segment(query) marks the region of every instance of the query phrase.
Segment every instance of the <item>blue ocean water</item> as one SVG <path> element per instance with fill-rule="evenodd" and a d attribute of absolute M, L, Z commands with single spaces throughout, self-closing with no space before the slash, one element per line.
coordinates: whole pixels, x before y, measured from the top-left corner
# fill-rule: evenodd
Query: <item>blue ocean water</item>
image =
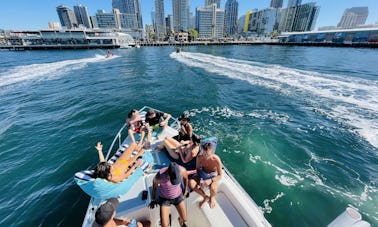
<path fill-rule="evenodd" d="M 365 219 L 376 226 L 378 221 L 378 79 L 377 50 L 369 49 L 264 46 L 206 46 L 202 47 L 184 47 L 182 53 L 176 54 L 174 47 L 143 47 L 139 49 L 113 50 L 117 57 L 105 59 L 103 50 L 95 50 L 0 52 L 0 161 L 3 165 L 0 169 L 0 226 L 78 226 L 82 223 L 89 199 L 73 181 L 74 173 L 94 166 L 98 159 L 94 146 L 100 139 L 107 148 L 125 120 L 129 110 L 147 105 L 178 116 L 185 111 L 190 114 L 194 130 L 202 136 L 216 136 L 219 140 L 217 151 L 224 164 L 261 208 L 267 220 L 275 226 L 325 226 L 349 206 L 357 207 Z"/>

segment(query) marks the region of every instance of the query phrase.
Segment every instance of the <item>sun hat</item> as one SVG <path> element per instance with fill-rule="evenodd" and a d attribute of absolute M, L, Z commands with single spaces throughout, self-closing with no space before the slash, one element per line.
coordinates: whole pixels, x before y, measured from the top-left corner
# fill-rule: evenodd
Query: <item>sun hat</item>
<path fill-rule="evenodd" d="M 119 204 L 119 201 L 115 198 L 110 198 L 103 204 L 98 208 L 95 214 L 95 220 L 97 224 L 103 225 L 109 222 L 113 214 L 116 210 Z"/>
<path fill-rule="evenodd" d="M 170 180 L 173 185 L 177 185 L 181 183 L 181 178 L 179 166 L 177 163 L 173 162 L 171 162 L 169 166 L 167 171 L 168 171 L 169 176 Z"/>

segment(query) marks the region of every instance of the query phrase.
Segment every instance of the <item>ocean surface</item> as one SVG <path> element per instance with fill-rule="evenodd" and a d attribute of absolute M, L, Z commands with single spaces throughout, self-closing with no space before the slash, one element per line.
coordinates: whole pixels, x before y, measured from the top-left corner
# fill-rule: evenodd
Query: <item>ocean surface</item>
<path fill-rule="evenodd" d="M 139 49 L 114 50 L 116 57 L 105 59 L 103 50 L 31 51 L 0 51 L 0 226 L 81 226 L 90 198 L 74 183 L 73 175 L 78 171 L 93 167 L 98 161 L 95 145 L 100 139 L 108 149 L 114 136 L 123 124 L 130 109 L 147 105 L 178 116 L 185 111 L 190 114 L 194 130 L 203 137 L 214 136 L 219 139 L 217 152 L 224 164 L 263 211 L 266 218 L 274 226 L 326 226 L 349 206 L 357 208 L 365 220 L 378 227 L 378 49 L 263 46 L 219 46 L 184 47 L 182 54 L 177 54 L 174 47 L 143 47 Z"/>

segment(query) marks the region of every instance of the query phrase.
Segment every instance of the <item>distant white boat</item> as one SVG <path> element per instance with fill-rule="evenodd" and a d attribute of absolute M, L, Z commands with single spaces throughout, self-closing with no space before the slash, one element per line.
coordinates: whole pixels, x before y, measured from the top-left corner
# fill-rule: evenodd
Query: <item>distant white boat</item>
<path fill-rule="evenodd" d="M 223 166 L 223 176 L 219 183 L 216 198 L 217 203 L 214 209 L 206 205 L 202 208 L 198 208 L 198 203 L 202 198 L 195 192 L 190 193 L 189 197 L 185 199 L 185 203 L 188 215 L 188 226 L 212 227 L 227 226 L 236 226 L 241 227 L 246 226 L 271 226 L 269 222 L 265 219 L 261 210 L 233 177 L 227 169 Z M 151 200 L 152 181 L 159 168 L 169 165 L 170 162 L 166 152 L 153 150 L 160 142 L 155 136 L 152 141 L 150 149 L 145 151 L 152 154 L 154 164 L 154 168 L 146 172 L 133 183 L 131 188 L 123 194 L 119 195 L 119 200 L 120 204 L 118 208 L 116 217 L 121 218 L 135 218 L 138 220 L 151 220 L 151 226 L 160 226 L 160 217 L 159 208 L 151 209 L 148 206 Z M 91 197 L 82 226 L 87 227 L 92 226 L 96 210 L 105 199 Z M 123 130 L 127 129 L 125 124 L 117 134 L 108 152 L 107 159 L 115 144 L 118 144 L 117 153 L 124 149 L 132 142 L 128 136 L 123 140 L 121 139 Z M 173 136 L 178 134 L 179 121 L 172 117 L 172 122 L 165 131 L 166 136 Z M 176 209 L 171 209 L 171 226 L 179 226 L 178 219 L 178 214 Z M 75 175 L 75 180 L 81 182 L 84 178 L 80 172 Z M 142 117 L 144 116 L 149 107 L 144 107 L 139 111 Z M 148 191 L 147 198 L 142 198 L 142 191 Z M 114 156 L 110 160 L 114 160 Z"/>

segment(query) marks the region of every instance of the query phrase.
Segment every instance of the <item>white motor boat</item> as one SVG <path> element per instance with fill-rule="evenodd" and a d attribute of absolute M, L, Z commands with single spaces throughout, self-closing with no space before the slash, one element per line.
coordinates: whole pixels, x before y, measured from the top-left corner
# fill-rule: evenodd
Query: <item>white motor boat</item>
<path fill-rule="evenodd" d="M 223 176 L 218 185 L 218 192 L 216 196 L 216 205 L 213 209 L 206 205 L 199 209 L 198 203 L 202 198 L 196 192 L 191 192 L 189 196 L 185 201 L 188 217 L 188 226 L 195 226 L 204 227 L 211 226 L 215 227 L 224 226 L 271 226 L 269 222 L 264 218 L 263 213 L 253 200 L 244 190 L 225 167 L 223 167 Z M 167 152 L 154 150 L 161 141 L 154 137 L 152 140 L 150 148 L 144 153 L 150 152 L 153 158 L 153 168 L 150 168 L 134 181 L 128 190 L 118 196 L 119 204 L 116 214 L 116 217 L 121 219 L 134 218 L 138 220 L 149 220 L 152 226 L 160 226 L 160 217 L 159 208 L 150 209 L 148 206 L 151 200 L 152 180 L 159 169 L 170 164 Z M 97 208 L 105 201 L 105 198 L 99 198 L 91 197 L 82 226 L 88 227 L 92 225 Z M 114 161 L 116 155 L 109 159 L 108 158 L 115 144 L 118 143 L 117 153 L 132 142 L 128 136 L 123 140 L 121 139 L 123 130 L 127 129 L 125 124 L 117 134 L 108 152 L 106 159 Z M 170 118 L 172 119 L 168 127 L 165 131 L 165 136 L 173 136 L 178 134 L 178 130 L 179 122 L 174 118 Z M 175 208 L 171 207 L 171 217 L 170 215 L 171 226 L 179 226 L 178 219 L 178 214 Z M 139 111 L 142 117 L 144 116 L 149 107 L 144 107 Z M 81 181 L 82 179 L 78 173 L 74 176 L 76 181 Z M 142 196 L 142 191 L 148 191 L 147 196 Z"/>

